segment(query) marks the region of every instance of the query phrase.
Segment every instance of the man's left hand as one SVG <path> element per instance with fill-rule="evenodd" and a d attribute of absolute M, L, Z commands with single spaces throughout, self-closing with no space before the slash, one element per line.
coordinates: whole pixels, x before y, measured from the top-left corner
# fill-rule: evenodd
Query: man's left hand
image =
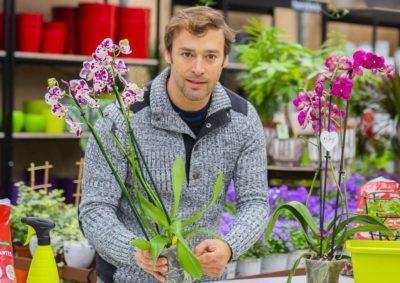
<path fill-rule="evenodd" d="M 222 275 L 226 266 L 228 262 L 231 257 L 232 252 L 230 246 L 225 242 L 221 240 L 217 239 L 208 239 L 203 241 L 195 248 L 194 253 L 198 258 L 200 262 L 203 269 L 204 274 L 210 276 L 214 277 L 218 277 Z"/>

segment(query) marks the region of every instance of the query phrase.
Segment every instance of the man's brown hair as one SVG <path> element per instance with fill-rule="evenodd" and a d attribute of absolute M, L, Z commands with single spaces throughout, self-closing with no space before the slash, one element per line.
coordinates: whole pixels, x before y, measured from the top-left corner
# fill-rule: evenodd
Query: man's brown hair
<path fill-rule="evenodd" d="M 219 12 L 209 7 L 198 6 L 196 7 L 186 8 L 178 11 L 172 18 L 166 26 L 164 40 L 165 47 L 168 52 L 171 53 L 174 36 L 182 30 L 186 30 L 192 34 L 198 36 L 202 36 L 210 29 L 220 29 L 223 31 L 225 40 L 224 47 L 224 55 L 228 55 L 231 45 L 235 39 L 235 33 L 226 23 L 222 14 Z"/>

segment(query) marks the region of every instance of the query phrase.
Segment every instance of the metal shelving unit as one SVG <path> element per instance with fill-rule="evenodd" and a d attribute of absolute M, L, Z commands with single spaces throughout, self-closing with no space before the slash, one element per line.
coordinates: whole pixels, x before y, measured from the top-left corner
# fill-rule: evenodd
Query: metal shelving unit
<path fill-rule="evenodd" d="M 18 63 L 34 63 L 41 64 L 45 63 L 47 64 L 66 65 L 70 64 L 75 65 L 81 65 L 83 61 L 89 60 L 92 58 L 89 56 L 80 55 L 64 54 L 52 54 L 29 52 L 25 52 L 17 51 L 14 53 L 15 61 Z M 158 67 L 159 63 L 159 59 L 151 59 L 129 58 L 124 58 L 126 65 L 139 66 Z"/>
<path fill-rule="evenodd" d="M 82 62 L 90 58 L 89 56 L 62 54 L 48 54 L 16 51 L 16 28 L 15 24 L 16 12 L 16 0 L 3 0 L 3 26 L 4 50 L 0 50 L 0 60 L 3 64 L 2 101 L 3 128 L 0 134 L 0 142 L 1 146 L 0 163 L 0 198 L 9 197 L 11 192 L 12 184 L 12 171 L 14 166 L 13 155 L 13 141 L 16 140 L 72 140 L 80 140 L 71 134 L 51 135 L 43 133 L 12 133 L 12 113 L 14 108 L 15 90 L 15 68 L 22 64 L 34 64 L 57 65 L 81 65 Z M 159 49 L 160 37 L 160 4 L 161 0 L 156 0 L 156 39 L 155 58 L 145 59 L 128 58 L 124 59 L 127 65 L 134 66 L 141 66 L 150 68 L 153 74 L 157 74 L 159 70 L 159 63 L 160 53 Z"/>
<path fill-rule="evenodd" d="M 323 14 L 323 33 L 325 34 L 324 38 L 326 38 L 326 33 L 328 26 L 329 21 L 336 22 L 352 24 L 356 24 L 372 26 L 372 36 L 371 41 L 374 52 L 375 50 L 375 43 L 377 39 L 377 27 L 383 27 L 394 28 L 400 30 L 400 10 L 389 9 L 381 8 L 369 8 L 365 9 L 350 9 L 348 14 L 340 19 L 330 18 Z"/>

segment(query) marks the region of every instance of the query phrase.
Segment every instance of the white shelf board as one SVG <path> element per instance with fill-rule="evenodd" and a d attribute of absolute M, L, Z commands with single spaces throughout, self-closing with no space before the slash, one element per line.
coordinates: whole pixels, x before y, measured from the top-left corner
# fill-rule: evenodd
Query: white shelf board
<path fill-rule="evenodd" d="M 15 132 L 17 133 L 13 133 L 13 138 L 16 139 L 80 139 L 74 135 L 70 133 L 56 134 L 37 133 L 21 132 Z M 4 133 L 0 131 L 0 139 L 4 139 Z M 88 133 L 84 133 L 82 137 L 88 137 L 89 135 Z"/>
<path fill-rule="evenodd" d="M 17 61 L 36 61 L 51 62 L 56 61 L 54 62 L 76 63 L 80 63 L 84 61 L 90 60 L 92 57 L 83 55 L 61 54 L 53 54 L 32 52 L 28 52 L 16 51 L 14 55 Z M 156 59 L 126 58 L 121 57 L 127 65 L 150 66 L 158 66 L 158 60 Z M 4 51 L 3 52 L 5 55 Z"/>

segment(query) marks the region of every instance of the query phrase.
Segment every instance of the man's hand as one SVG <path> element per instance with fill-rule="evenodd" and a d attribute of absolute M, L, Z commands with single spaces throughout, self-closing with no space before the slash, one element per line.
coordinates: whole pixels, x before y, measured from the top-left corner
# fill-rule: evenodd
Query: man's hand
<path fill-rule="evenodd" d="M 150 253 L 147 251 L 143 251 L 139 249 L 138 248 L 135 255 L 135 259 L 138 265 L 144 270 L 153 276 L 160 282 L 165 282 L 165 278 L 164 273 L 168 271 L 168 263 L 166 258 L 162 257 L 161 257 L 157 260 L 155 264 L 153 264 L 152 258 Z"/>
<path fill-rule="evenodd" d="M 228 262 L 231 257 L 232 252 L 230 246 L 225 242 L 221 240 L 215 239 L 210 239 L 202 241 L 195 249 L 194 252 L 198 258 L 200 262 L 203 269 L 204 274 L 209 276 L 218 277 L 222 275 L 226 266 Z"/>

